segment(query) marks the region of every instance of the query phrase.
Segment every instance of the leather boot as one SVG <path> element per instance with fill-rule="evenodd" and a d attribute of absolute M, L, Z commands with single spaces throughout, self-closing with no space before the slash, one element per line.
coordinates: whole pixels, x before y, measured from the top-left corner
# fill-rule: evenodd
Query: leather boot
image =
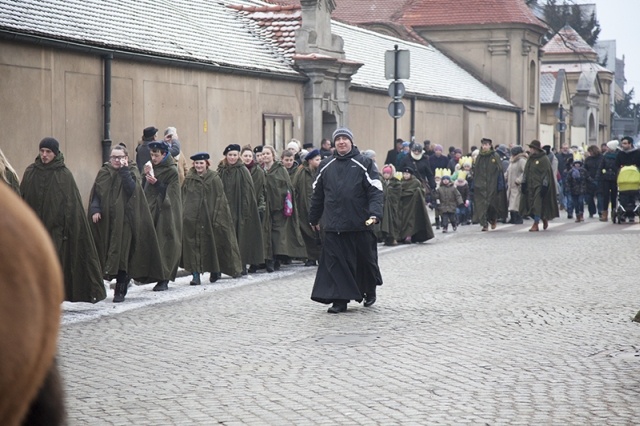
<path fill-rule="evenodd" d="M 169 280 L 164 280 L 157 282 L 157 283 L 152 290 L 155 291 L 164 291 L 168 290 L 168 286 Z"/>
<path fill-rule="evenodd" d="M 548 227 L 548 220 L 546 219 L 542 219 L 543 223 L 543 230 L 546 230 Z"/>
<path fill-rule="evenodd" d="M 274 272 L 275 269 L 274 260 L 266 260 L 266 270 L 269 274 L 270 273 Z"/>
<path fill-rule="evenodd" d="M 127 285 L 126 281 L 125 283 L 117 282 L 116 285 L 114 294 L 113 303 L 119 303 L 124 301 L 125 299 L 124 289 Z"/>
<path fill-rule="evenodd" d="M 601 216 L 599 220 L 599 221 L 603 222 L 607 222 L 608 220 L 608 210 L 604 211 L 603 211 Z"/>
<path fill-rule="evenodd" d="M 539 230 L 539 226 L 538 222 L 534 222 L 530 229 L 529 228 L 529 232 L 538 232 Z"/>
<path fill-rule="evenodd" d="M 196 272 L 193 273 L 193 278 L 190 283 L 190 285 L 194 286 L 197 285 L 201 285 L 200 273 Z"/>

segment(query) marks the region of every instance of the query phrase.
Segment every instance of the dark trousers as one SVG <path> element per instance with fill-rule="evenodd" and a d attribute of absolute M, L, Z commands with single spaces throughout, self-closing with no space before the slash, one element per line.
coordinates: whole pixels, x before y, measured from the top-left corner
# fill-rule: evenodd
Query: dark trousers
<path fill-rule="evenodd" d="M 442 221 L 442 227 L 446 229 L 450 222 L 453 227 L 457 227 L 457 225 L 456 214 L 452 212 L 441 213 Z"/>
<path fill-rule="evenodd" d="M 617 207 L 617 183 L 614 181 L 602 181 L 601 184 L 602 201 L 603 205 L 603 211 L 607 211 L 611 202 L 611 212 L 614 213 Z"/>
<path fill-rule="evenodd" d="M 584 212 L 584 194 L 571 194 L 571 203 L 572 205 L 576 215 L 582 215 Z"/>
<path fill-rule="evenodd" d="M 603 206 L 603 199 L 601 192 L 595 187 L 589 187 L 585 196 L 586 201 L 589 213 L 592 216 L 596 214 L 596 213 L 600 215 L 604 209 Z"/>

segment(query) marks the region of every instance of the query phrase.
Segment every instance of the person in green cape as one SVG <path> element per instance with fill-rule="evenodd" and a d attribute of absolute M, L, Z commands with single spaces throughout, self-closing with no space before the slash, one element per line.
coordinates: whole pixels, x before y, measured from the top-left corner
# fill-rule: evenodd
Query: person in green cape
<path fill-rule="evenodd" d="M 288 262 L 291 258 L 302 258 L 306 257 L 306 251 L 300 230 L 298 219 L 298 213 L 293 194 L 293 188 L 288 172 L 281 162 L 276 160 L 277 156 L 275 149 L 269 145 L 265 145 L 263 151 L 264 166 L 266 174 L 266 204 L 264 224 L 264 236 L 268 239 L 265 244 L 265 254 L 267 273 L 279 268 L 280 261 Z"/>
<path fill-rule="evenodd" d="M 240 276 L 242 269 L 239 249 L 228 203 L 221 180 L 217 173 L 210 169 L 209 154 L 203 151 L 190 157 L 193 162 L 193 166 L 187 173 L 182 188 L 183 214 L 182 267 L 194 275 L 190 285 L 201 285 L 200 274 L 208 271 L 210 283 L 216 282 L 221 276 L 222 272 L 234 278 Z"/>
<path fill-rule="evenodd" d="M 65 289 L 65 300 L 73 302 L 86 302 L 95 303 L 107 297 L 103 280 L 99 258 L 77 185 L 72 174 L 65 165 L 63 153 L 59 150 L 59 142 L 51 137 L 45 137 L 39 144 L 40 154 L 24 173 L 20 189 L 23 198 L 36 213 L 50 234 L 57 252 L 63 270 Z"/>
<path fill-rule="evenodd" d="M 383 188 L 384 199 L 383 204 L 383 216 L 380 225 L 380 236 L 386 246 L 395 246 L 399 237 L 398 231 L 401 227 L 400 202 L 402 187 L 401 181 L 397 179 L 394 164 L 386 164 L 382 169 L 382 177 L 381 181 Z"/>
<path fill-rule="evenodd" d="M 529 156 L 525 165 L 521 188 L 522 195 L 520 199 L 520 214 L 523 216 L 529 216 L 533 218 L 534 222 L 529 231 L 534 232 L 539 231 L 539 223 L 542 219 L 544 231 L 548 228 L 548 221 L 559 216 L 555 178 L 549 158 L 538 140 L 533 140 L 529 145 Z"/>
<path fill-rule="evenodd" d="M 481 148 L 473 166 L 474 186 L 474 198 L 473 221 L 480 223 L 483 231 L 487 231 L 490 223 L 491 229 L 495 229 L 499 219 L 506 219 L 508 213 L 507 211 L 506 184 L 504 177 L 504 173 L 500 156 L 493 148 L 491 139 L 483 138 L 481 141 Z"/>
<path fill-rule="evenodd" d="M 257 159 L 262 157 L 262 145 L 256 147 L 252 150 L 251 146 L 248 145 L 242 148 L 241 156 L 242 161 L 249 171 L 251 175 L 254 186 L 255 196 L 261 223 L 264 221 L 265 203 L 265 189 L 266 175 L 262 166 Z M 264 269 L 266 264 L 262 263 L 260 265 L 252 264 L 249 266 L 248 273 L 255 273 L 260 268 Z"/>
<path fill-rule="evenodd" d="M 136 164 L 130 164 L 126 147 L 117 144 L 111 151 L 109 161 L 103 164 L 96 177 L 91 193 L 88 214 L 92 232 L 96 245 L 104 277 L 109 280 L 116 278 L 113 303 L 124 302 L 130 278 L 143 282 L 151 282 L 161 279 L 162 265 L 159 246 L 148 205 L 141 184 L 141 177 Z"/>
<path fill-rule="evenodd" d="M 401 184 L 400 200 L 399 201 L 400 226 L 397 231 L 401 238 L 406 243 L 420 243 L 434 238 L 434 234 L 428 213 L 425 201 L 425 188 L 421 181 L 415 177 L 415 170 L 411 167 L 405 167 L 402 171 L 403 177 Z"/>
<path fill-rule="evenodd" d="M 265 260 L 261 225 L 252 177 L 240 158 L 241 147 L 237 144 L 229 144 L 223 151 L 224 158 L 218 166 L 218 174 L 221 178 L 233 221 L 233 228 L 236 234 L 242 265 L 242 276 L 247 274 L 246 264 L 257 265 Z"/>
<path fill-rule="evenodd" d="M 143 168 L 147 183 L 144 190 L 149 206 L 161 253 L 163 268 L 163 276 L 154 287 L 153 291 L 167 291 L 169 281 L 175 281 L 176 276 L 181 257 L 182 247 L 182 208 L 181 191 L 176 161 L 169 151 L 169 145 L 163 141 L 149 142 L 150 155 L 152 164 L 145 164 Z"/>
<path fill-rule="evenodd" d="M 298 216 L 299 224 L 306 250 L 306 257 L 305 266 L 315 266 L 320 256 L 321 250 L 321 244 L 319 236 L 310 226 L 308 217 L 311 199 L 313 192 L 313 184 L 322 158 L 319 149 L 313 149 L 304 158 L 303 162 L 298 168 L 293 178 L 294 196 L 295 194 L 295 204 L 298 209 Z"/>

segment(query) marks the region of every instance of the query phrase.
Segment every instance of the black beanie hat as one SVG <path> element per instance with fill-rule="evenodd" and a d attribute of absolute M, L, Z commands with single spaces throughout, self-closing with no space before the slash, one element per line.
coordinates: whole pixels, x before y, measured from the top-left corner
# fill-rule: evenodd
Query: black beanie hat
<path fill-rule="evenodd" d="M 46 148 L 51 150 L 55 155 L 59 155 L 59 142 L 55 139 L 51 137 L 46 137 L 40 141 L 39 148 L 39 149 Z"/>

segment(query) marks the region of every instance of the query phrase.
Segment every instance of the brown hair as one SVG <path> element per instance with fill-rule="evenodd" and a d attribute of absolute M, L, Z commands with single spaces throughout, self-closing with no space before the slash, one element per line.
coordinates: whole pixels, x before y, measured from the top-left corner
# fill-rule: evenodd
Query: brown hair
<path fill-rule="evenodd" d="M 597 156 L 601 154 L 601 152 L 600 148 L 596 145 L 590 145 L 587 149 L 591 156 Z"/>

